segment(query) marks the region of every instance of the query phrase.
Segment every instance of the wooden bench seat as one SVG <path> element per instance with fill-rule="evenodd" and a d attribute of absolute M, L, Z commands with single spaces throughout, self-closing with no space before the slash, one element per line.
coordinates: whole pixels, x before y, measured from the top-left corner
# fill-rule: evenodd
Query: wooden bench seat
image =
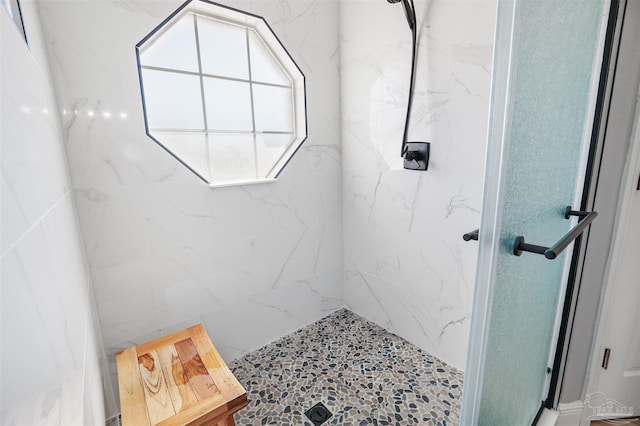
<path fill-rule="evenodd" d="M 202 325 L 198 325 L 125 350 L 116 354 L 121 408 L 122 426 L 212 425 L 219 426 L 234 426 L 233 414 L 247 405 L 247 393 L 230 371 L 213 345 Z"/>

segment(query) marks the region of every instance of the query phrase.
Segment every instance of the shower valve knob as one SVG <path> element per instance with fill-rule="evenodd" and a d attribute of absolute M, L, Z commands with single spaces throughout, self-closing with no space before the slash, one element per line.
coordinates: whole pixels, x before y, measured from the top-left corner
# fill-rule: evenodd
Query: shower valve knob
<path fill-rule="evenodd" d="M 414 170 L 422 170 L 426 171 L 428 168 L 430 149 L 430 143 L 426 142 L 406 142 L 403 149 L 404 167 L 405 169 Z"/>

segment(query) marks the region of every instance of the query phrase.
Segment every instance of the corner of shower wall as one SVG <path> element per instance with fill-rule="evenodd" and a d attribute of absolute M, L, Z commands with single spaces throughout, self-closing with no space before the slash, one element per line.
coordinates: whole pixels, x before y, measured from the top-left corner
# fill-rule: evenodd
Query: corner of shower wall
<path fill-rule="evenodd" d="M 393 158 L 399 157 L 409 81 L 411 42 L 402 10 L 385 2 L 340 0 L 342 133 L 345 278 L 345 304 L 353 311 L 395 333 L 461 370 L 465 366 L 478 243 L 462 241 L 463 234 L 479 227 L 489 102 L 489 93 L 496 1 L 453 2 L 434 0 L 416 2 L 419 31 L 418 61 L 415 94 L 409 138 L 431 141 L 431 160 L 428 172 L 405 171 L 395 167 Z"/>
<path fill-rule="evenodd" d="M 90 281 L 77 220 L 64 149 L 63 131 L 49 65 L 49 61 L 36 2 L 25 1 L 21 5 L 28 46 L 8 22 L 4 10 L 0 10 L 2 54 L 2 170 L 2 277 L 1 302 L 2 318 L 0 424 L 101 424 L 104 420 L 103 381 L 100 366 L 100 332 L 94 325 Z"/>

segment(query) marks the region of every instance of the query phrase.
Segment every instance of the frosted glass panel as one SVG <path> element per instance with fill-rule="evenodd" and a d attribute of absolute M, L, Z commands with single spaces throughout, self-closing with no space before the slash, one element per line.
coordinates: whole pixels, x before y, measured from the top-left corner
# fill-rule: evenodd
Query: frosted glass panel
<path fill-rule="evenodd" d="M 528 243 L 551 246 L 568 231 L 572 223 L 564 218 L 564 208 L 574 202 L 583 144 L 590 129 L 589 117 L 590 93 L 597 85 L 599 76 L 592 73 L 599 60 L 597 55 L 604 1 L 527 0 L 515 2 L 514 40 L 513 53 L 503 52 L 513 72 L 506 114 L 509 125 L 504 134 L 508 162 L 502 166 L 505 176 L 500 190 L 504 201 L 500 209 L 500 250 L 494 260 L 493 290 L 482 382 L 478 425 L 530 425 L 547 393 L 544 386 L 563 271 L 563 263 L 567 252 L 551 262 L 540 255 L 524 252 L 520 258 L 512 254 L 514 240 L 517 235 L 523 235 Z M 492 105 L 493 114 L 503 105 Z M 494 80 L 494 85 L 505 84 Z M 487 257 L 480 253 L 481 260 Z"/>
<path fill-rule="evenodd" d="M 194 22 L 192 15 L 188 14 L 179 20 L 150 45 L 144 49 L 140 56 L 141 63 L 142 65 L 196 72 L 198 72 L 197 52 L 196 47 Z"/>
<path fill-rule="evenodd" d="M 189 164 L 190 167 L 207 180 L 211 182 L 211 177 L 209 171 L 208 157 L 207 134 L 203 132 L 191 132 L 187 133 L 173 132 L 157 132 L 154 135 L 159 142 L 168 149 L 176 156 Z"/>
<path fill-rule="evenodd" d="M 293 129 L 293 122 L 292 99 L 291 89 L 255 84 L 253 84 L 253 89 L 255 116 L 255 122 L 256 130 L 261 131 L 286 131 L 291 132 Z"/>
<path fill-rule="evenodd" d="M 256 145 L 258 157 L 258 173 L 262 176 L 266 176 L 281 158 L 293 139 L 293 135 L 271 134 L 262 134 L 260 135 L 256 135 Z"/>
<path fill-rule="evenodd" d="M 249 79 L 249 68 L 248 61 L 246 29 L 238 27 L 202 17 L 198 17 L 198 29 L 203 73 L 207 74 L 244 79 Z"/>
<path fill-rule="evenodd" d="M 249 31 L 249 41 L 251 60 L 252 81 L 256 81 L 291 86 L 291 81 L 285 73 L 282 68 L 264 44 L 253 31 Z"/>
<path fill-rule="evenodd" d="M 229 180 L 259 178 L 256 167 L 255 148 L 253 134 L 210 134 L 211 150 L 211 170 L 213 179 L 222 181 Z"/>
<path fill-rule="evenodd" d="M 199 77 L 190 75 L 142 69 L 144 86 L 145 103 L 149 128 L 180 129 L 204 129 L 204 121 L 202 108 L 200 84 Z"/>
<path fill-rule="evenodd" d="M 218 130 L 242 130 L 249 131 L 253 130 L 251 103 L 250 88 L 249 83 L 210 78 L 205 78 L 204 81 L 206 110 L 209 129 Z"/>

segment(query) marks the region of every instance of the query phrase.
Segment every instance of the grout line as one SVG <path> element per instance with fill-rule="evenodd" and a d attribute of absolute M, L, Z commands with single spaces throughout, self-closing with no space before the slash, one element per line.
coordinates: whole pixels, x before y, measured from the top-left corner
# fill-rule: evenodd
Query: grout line
<path fill-rule="evenodd" d="M 20 237 L 5 250 L 0 254 L 0 259 L 13 250 L 36 228 L 43 222 L 45 218 L 49 215 L 73 192 L 70 190 L 64 193 L 58 201 L 57 201 L 49 208 L 31 225 L 24 231 Z M 75 204 L 74 207 L 75 210 Z"/>

